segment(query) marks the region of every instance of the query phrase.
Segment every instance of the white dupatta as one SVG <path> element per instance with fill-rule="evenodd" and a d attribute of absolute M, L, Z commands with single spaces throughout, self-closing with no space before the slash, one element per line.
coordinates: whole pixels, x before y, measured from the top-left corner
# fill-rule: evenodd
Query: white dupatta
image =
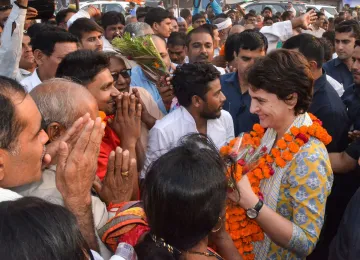
<path fill-rule="evenodd" d="M 293 161 L 289 161 L 284 168 L 278 167 L 274 162 L 272 166 L 275 172 L 271 178 L 267 179 L 263 179 L 260 184 L 260 189 L 264 196 L 264 203 L 270 208 L 276 212 L 279 195 L 280 191 L 281 181 L 283 177 L 284 173 L 286 173 Z M 254 251 L 256 260 L 263 260 L 267 259 L 267 256 L 270 249 L 271 239 L 265 234 L 264 241 L 254 242 Z M 267 151 L 271 151 L 274 145 L 277 135 L 276 131 L 273 129 L 267 129 L 261 141 L 261 145 L 258 147 L 267 147 Z M 313 124 L 313 123 L 308 113 L 306 113 L 297 116 L 292 124 L 288 129 L 286 133 L 290 133 L 290 128 L 294 126 L 299 128 L 302 126 L 309 126 Z M 295 161 L 296 154 L 293 159 Z"/>

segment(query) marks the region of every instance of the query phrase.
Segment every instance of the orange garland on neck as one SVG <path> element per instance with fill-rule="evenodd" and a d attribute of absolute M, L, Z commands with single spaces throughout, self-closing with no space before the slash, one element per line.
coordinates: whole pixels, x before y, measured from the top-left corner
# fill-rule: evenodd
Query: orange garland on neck
<path fill-rule="evenodd" d="M 256 168 L 247 173 L 253 192 L 258 195 L 261 200 L 264 197 L 260 191 L 260 184 L 261 180 L 270 178 L 275 172 L 272 166 L 275 162 L 276 167 L 284 168 L 289 161 L 293 160 L 295 154 L 300 150 L 303 145 L 309 141 L 310 137 L 315 137 L 326 145 L 332 141 L 332 138 L 322 126 L 322 122 L 310 113 L 308 114 L 313 122 L 312 126 L 291 127 L 290 133 L 286 133 L 283 137 L 276 142 L 276 146 L 271 149 L 270 153 L 266 153 L 260 158 L 259 163 Z M 239 252 L 245 260 L 251 260 L 256 258 L 253 252 L 253 246 L 252 242 L 261 241 L 264 239 L 264 232 L 255 220 L 247 219 L 246 211 L 237 204 L 228 199 L 226 210 L 226 229 L 233 240 L 235 245 Z M 243 140 L 248 144 L 258 147 L 266 130 L 258 124 L 255 124 L 250 134 L 245 134 Z M 221 148 L 220 152 L 222 156 L 229 156 L 232 149 L 238 138 L 234 138 L 228 145 Z M 243 175 L 243 162 L 239 161 L 236 166 L 236 171 L 234 174 L 236 183 L 240 181 Z M 228 167 L 227 176 L 228 180 L 231 176 L 231 167 Z"/>

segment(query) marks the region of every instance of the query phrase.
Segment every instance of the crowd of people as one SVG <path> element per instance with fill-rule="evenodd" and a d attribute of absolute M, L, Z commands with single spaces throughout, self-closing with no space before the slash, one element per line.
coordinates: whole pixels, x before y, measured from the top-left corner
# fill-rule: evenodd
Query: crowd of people
<path fill-rule="evenodd" d="M 205 11 L 184 9 L 179 12 L 176 5 L 166 9 L 161 0 L 158 7 L 142 7 L 131 3 L 127 16 L 115 11 L 103 13 L 94 6 L 79 11 L 69 8 L 58 11 L 54 19 L 36 22 L 38 11 L 28 6 L 29 0 L 18 0 L 0 7 L 1 44 L 0 54 L 0 258 L 11 260 L 38 259 L 126 259 L 187 259 L 191 260 L 212 259 L 330 259 L 358 259 L 360 255 L 359 239 L 360 157 L 360 28 L 358 15 L 348 10 L 328 20 L 324 13 L 310 9 L 300 15 L 289 2 L 284 13 L 273 13 L 272 7 L 266 7 L 259 13 L 251 9 L 247 14 L 239 5 L 235 10 L 211 0 Z M 139 58 L 137 62 L 114 43 L 124 36 L 142 40 L 145 47 L 150 42 L 162 64 L 166 67 L 166 73 L 155 77 Z M 233 148 L 244 133 L 250 133 L 254 154 L 261 154 L 261 159 L 245 173 L 245 161 L 234 159 L 234 152 L 224 153 L 228 146 Z"/>

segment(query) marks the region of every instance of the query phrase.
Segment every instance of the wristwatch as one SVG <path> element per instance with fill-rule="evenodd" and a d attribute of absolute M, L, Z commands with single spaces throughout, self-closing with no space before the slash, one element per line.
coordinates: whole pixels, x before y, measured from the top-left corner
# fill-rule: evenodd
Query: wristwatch
<path fill-rule="evenodd" d="M 263 204 L 264 204 L 262 200 L 259 200 L 257 204 L 253 207 L 255 208 L 250 208 L 246 210 L 246 214 L 248 218 L 253 219 L 257 218 L 257 217 L 259 213 L 259 212 L 263 206 Z"/>

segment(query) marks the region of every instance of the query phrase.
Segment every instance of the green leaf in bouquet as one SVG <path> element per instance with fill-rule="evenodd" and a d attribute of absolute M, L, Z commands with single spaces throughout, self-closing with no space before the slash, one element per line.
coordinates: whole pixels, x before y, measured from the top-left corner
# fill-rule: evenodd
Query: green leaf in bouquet
<path fill-rule="evenodd" d="M 139 64 L 143 68 L 148 72 L 154 75 L 162 76 L 167 74 L 168 70 L 155 45 L 152 39 L 152 35 L 148 35 L 140 37 L 131 37 L 130 33 L 125 33 L 122 38 L 116 38 L 112 41 L 112 45 L 119 50 L 122 55 L 127 56 L 131 60 L 133 60 Z"/>

